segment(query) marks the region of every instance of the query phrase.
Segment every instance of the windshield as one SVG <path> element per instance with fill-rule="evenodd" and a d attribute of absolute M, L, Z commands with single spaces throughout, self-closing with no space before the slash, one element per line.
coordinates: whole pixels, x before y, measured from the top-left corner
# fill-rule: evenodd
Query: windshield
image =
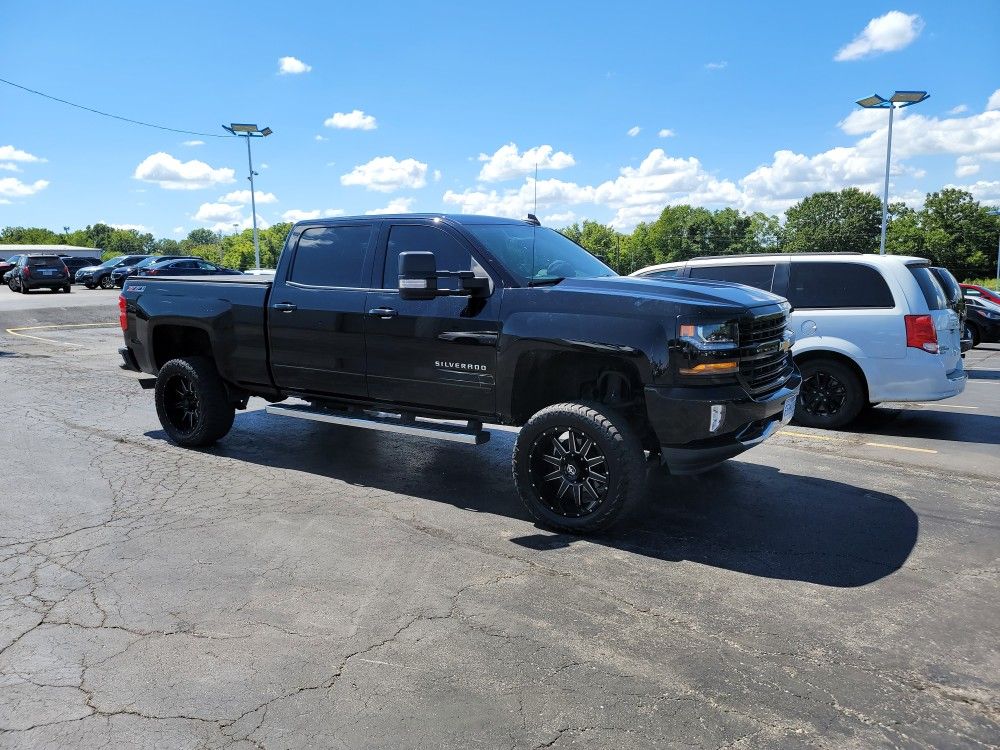
<path fill-rule="evenodd" d="M 145 268 L 159 262 L 172 259 L 175 256 L 150 256 L 135 264 L 135 268 Z"/>
<path fill-rule="evenodd" d="M 521 283 L 553 282 L 566 278 L 588 278 L 616 276 L 615 272 L 583 248 L 552 229 L 523 224 L 486 224 L 465 226 Z"/>
<path fill-rule="evenodd" d="M 127 256 L 118 256 L 108 260 L 101 264 L 99 268 L 109 268 L 117 266 L 125 260 Z"/>

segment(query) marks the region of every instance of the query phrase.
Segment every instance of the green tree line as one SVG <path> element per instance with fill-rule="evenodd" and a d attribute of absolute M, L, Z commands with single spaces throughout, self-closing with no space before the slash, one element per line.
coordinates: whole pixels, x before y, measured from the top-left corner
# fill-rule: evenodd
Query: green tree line
<path fill-rule="evenodd" d="M 804 198 L 786 211 L 784 224 L 776 216 L 760 212 L 746 213 L 730 208 L 714 210 L 686 205 L 667 205 L 655 221 L 638 224 L 632 232 L 624 233 L 595 221 L 585 220 L 560 230 L 623 275 L 652 264 L 679 261 L 702 255 L 787 252 L 878 252 L 881 223 L 881 203 L 879 197 L 852 187 L 835 192 L 819 192 Z M 923 207 L 917 211 L 900 203 L 891 205 L 886 244 L 888 253 L 925 257 L 951 270 L 961 281 L 995 277 L 1000 219 L 965 191 L 947 188 L 927 194 Z M 255 266 L 251 229 L 225 236 L 207 229 L 194 229 L 182 240 L 160 238 L 132 229 L 119 229 L 100 223 L 76 230 L 59 233 L 43 228 L 7 227 L 0 230 L 0 244 L 64 244 L 100 248 L 105 258 L 125 253 L 189 254 L 243 270 Z M 261 267 L 274 268 L 291 224 L 281 223 L 259 231 Z"/>

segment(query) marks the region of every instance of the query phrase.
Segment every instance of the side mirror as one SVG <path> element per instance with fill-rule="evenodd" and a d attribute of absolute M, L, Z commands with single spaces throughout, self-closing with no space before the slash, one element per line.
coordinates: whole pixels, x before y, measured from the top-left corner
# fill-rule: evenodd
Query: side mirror
<path fill-rule="evenodd" d="M 436 260 L 433 252 L 421 251 L 410 251 L 400 253 L 398 257 L 399 289 L 400 298 L 406 300 L 427 300 L 434 299 L 437 295 L 437 279 Z"/>

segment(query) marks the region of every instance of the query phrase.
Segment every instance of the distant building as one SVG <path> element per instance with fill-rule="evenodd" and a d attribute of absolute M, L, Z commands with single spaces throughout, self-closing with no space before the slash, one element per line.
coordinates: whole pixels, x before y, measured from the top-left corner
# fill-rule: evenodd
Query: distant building
<path fill-rule="evenodd" d="M 100 258 L 103 251 L 98 248 L 75 246 L 59 244 L 40 244 L 36 245 L 26 244 L 0 244 L 0 258 L 6 259 L 14 255 L 26 253 L 35 254 L 46 254 L 63 255 L 79 257 L 95 257 Z"/>

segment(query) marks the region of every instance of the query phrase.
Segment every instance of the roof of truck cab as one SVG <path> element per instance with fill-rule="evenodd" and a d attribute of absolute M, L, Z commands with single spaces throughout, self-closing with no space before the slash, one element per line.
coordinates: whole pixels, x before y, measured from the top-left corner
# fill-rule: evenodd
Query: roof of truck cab
<path fill-rule="evenodd" d="M 419 219 L 441 219 L 464 225 L 503 224 L 515 224 L 532 225 L 525 220 L 501 217 L 466 214 L 436 213 L 412 213 L 408 214 L 386 214 L 330 217 L 305 220 L 296 222 L 295 226 L 326 226 L 332 223 L 340 223 L 354 221 Z"/>

